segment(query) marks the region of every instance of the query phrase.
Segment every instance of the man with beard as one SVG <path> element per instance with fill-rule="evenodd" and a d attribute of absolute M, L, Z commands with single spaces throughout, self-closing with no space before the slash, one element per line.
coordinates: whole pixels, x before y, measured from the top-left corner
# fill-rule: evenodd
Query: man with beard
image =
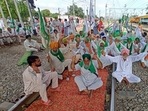
<path fill-rule="evenodd" d="M 41 66 L 41 62 L 38 56 L 29 56 L 27 60 L 29 65 L 25 71 L 23 73 L 24 90 L 24 91 L 26 95 L 28 95 L 33 93 L 34 92 L 39 92 L 40 95 L 43 102 L 41 102 L 45 105 L 51 105 L 52 103 L 52 101 L 48 99 L 46 89 L 50 83 L 51 83 L 52 90 L 55 91 L 59 91 L 58 82 L 58 76 L 57 72 L 45 71 L 39 66 Z M 52 84 L 51 82 L 52 81 Z"/>
<path fill-rule="evenodd" d="M 98 74 L 98 70 L 96 69 L 101 68 L 102 68 L 102 64 L 101 62 L 96 55 L 94 55 L 94 59 L 95 59 L 97 60 L 92 60 L 91 55 L 89 54 L 85 54 L 83 55 L 82 56 L 83 60 L 79 63 L 75 65 L 75 58 L 74 56 L 72 62 L 71 66 L 73 70 L 80 70 L 81 74 L 75 77 L 75 79 L 74 79 L 79 89 L 80 93 L 81 95 L 81 93 L 85 93 L 88 94 L 89 97 L 91 97 L 91 95 L 92 91 L 97 89 L 101 87 L 103 84 L 102 80 L 101 79 Z"/>
<path fill-rule="evenodd" d="M 69 72 L 71 69 L 70 64 L 71 66 L 71 61 L 73 60 L 69 59 L 65 59 L 64 55 L 68 52 L 69 48 L 70 47 L 60 48 L 59 49 L 59 44 L 58 42 L 54 42 L 54 41 L 50 43 L 50 50 L 48 54 L 47 58 L 50 64 L 50 68 L 52 71 L 56 71 L 59 75 L 59 79 L 63 80 L 61 79 L 63 79 L 63 74 L 62 76 L 63 72 L 67 69 L 65 68 L 68 68 L 68 73 L 66 73 L 67 75 L 65 76 L 67 76 L 66 80 L 69 81 Z"/>
<path fill-rule="evenodd" d="M 115 72 L 113 72 L 112 76 L 118 80 L 120 82 L 124 82 L 124 80 L 127 84 L 132 83 L 138 83 L 142 80 L 141 79 L 132 73 L 132 63 L 140 60 L 145 56 L 147 55 L 147 52 L 141 53 L 137 55 L 133 56 L 131 56 L 133 55 L 129 56 L 130 51 L 127 49 L 122 49 L 121 54 L 121 55 L 114 57 L 112 57 L 108 55 L 105 56 L 111 60 L 111 62 L 117 63 L 117 67 Z M 103 55 L 105 55 L 104 53 Z"/>

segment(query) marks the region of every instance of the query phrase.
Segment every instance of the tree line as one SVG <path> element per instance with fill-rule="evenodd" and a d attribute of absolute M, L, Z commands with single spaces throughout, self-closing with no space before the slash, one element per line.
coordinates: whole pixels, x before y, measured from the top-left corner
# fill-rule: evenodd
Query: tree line
<path fill-rule="evenodd" d="M 27 19 L 29 16 L 29 14 L 27 6 L 26 0 L 17 0 L 18 7 L 21 17 L 24 22 L 28 20 Z M 73 7 L 74 9 L 75 15 L 81 18 L 85 17 L 84 16 L 84 13 L 82 8 L 77 6 L 78 5 L 74 5 L 74 7 L 72 6 L 70 6 L 68 12 L 64 13 L 67 15 L 73 15 Z M 12 0 L 7 0 L 9 6 L 10 12 L 12 16 L 13 19 L 18 19 L 18 17 L 14 3 L 14 1 Z M 54 18 L 58 16 L 59 15 L 61 14 L 57 13 L 51 13 L 50 10 L 46 9 L 42 10 L 41 11 L 42 15 L 45 17 L 52 17 Z M 6 0 L 1 0 L 0 5 L 1 6 L 5 16 L 6 19 L 7 17 L 8 19 L 9 15 L 5 1 Z M 34 9 L 32 9 L 32 14 L 34 17 L 38 17 L 38 12 Z M 0 17 L 2 17 L 1 15 L 0 13 Z"/>

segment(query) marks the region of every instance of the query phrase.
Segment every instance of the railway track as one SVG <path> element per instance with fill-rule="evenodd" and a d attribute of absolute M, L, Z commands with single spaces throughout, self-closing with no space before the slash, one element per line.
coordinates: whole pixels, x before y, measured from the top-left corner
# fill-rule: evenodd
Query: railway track
<path fill-rule="evenodd" d="M 116 99 L 115 94 L 116 81 L 115 78 L 111 77 L 111 85 L 112 83 L 111 88 L 111 94 L 110 107 L 110 111 L 115 111 L 115 104 L 116 106 L 115 99 Z M 115 71 L 116 66 L 115 62 L 112 67 L 114 68 L 111 70 Z"/>

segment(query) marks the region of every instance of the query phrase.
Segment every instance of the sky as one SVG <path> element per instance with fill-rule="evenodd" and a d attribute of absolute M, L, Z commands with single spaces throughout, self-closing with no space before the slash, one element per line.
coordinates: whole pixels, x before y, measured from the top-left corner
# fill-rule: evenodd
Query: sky
<path fill-rule="evenodd" d="M 129 13 L 131 15 L 137 14 L 138 15 L 144 15 L 146 12 L 146 7 L 148 7 L 148 0 L 96 0 L 96 15 L 99 16 L 105 16 L 105 7 L 107 3 L 107 11 L 106 15 L 109 16 L 114 16 L 118 17 L 122 15 L 124 13 Z M 58 12 L 58 8 L 60 9 L 60 13 L 63 14 L 67 11 L 67 7 L 71 5 L 73 0 L 33 0 L 35 1 L 35 5 L 41 9 L 48 9 L 53 13 Z M 86 15 L 86 11 L 88 7 L 89 10 L 89 4 L 90 0 L 74 0 L 74 3 L 83 9 Z M 128 9 L 128 8 L 132 8 L 133 9 Z M 121 9 L 116 9 L 119 8 Z"/>

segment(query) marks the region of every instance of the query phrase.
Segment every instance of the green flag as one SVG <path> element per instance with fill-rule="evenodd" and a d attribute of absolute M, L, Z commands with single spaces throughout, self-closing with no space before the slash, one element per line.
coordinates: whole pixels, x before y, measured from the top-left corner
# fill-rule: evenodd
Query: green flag
<path fill-rule="evenodd" d="M 39 18 L 40 24 L 40 31 L 42 39 L 42 44 L 46 49 L 48 46 L 50 38 L 48 33 L 46 32 L 45 23 L 39 8 L 38 9 Z"/>

